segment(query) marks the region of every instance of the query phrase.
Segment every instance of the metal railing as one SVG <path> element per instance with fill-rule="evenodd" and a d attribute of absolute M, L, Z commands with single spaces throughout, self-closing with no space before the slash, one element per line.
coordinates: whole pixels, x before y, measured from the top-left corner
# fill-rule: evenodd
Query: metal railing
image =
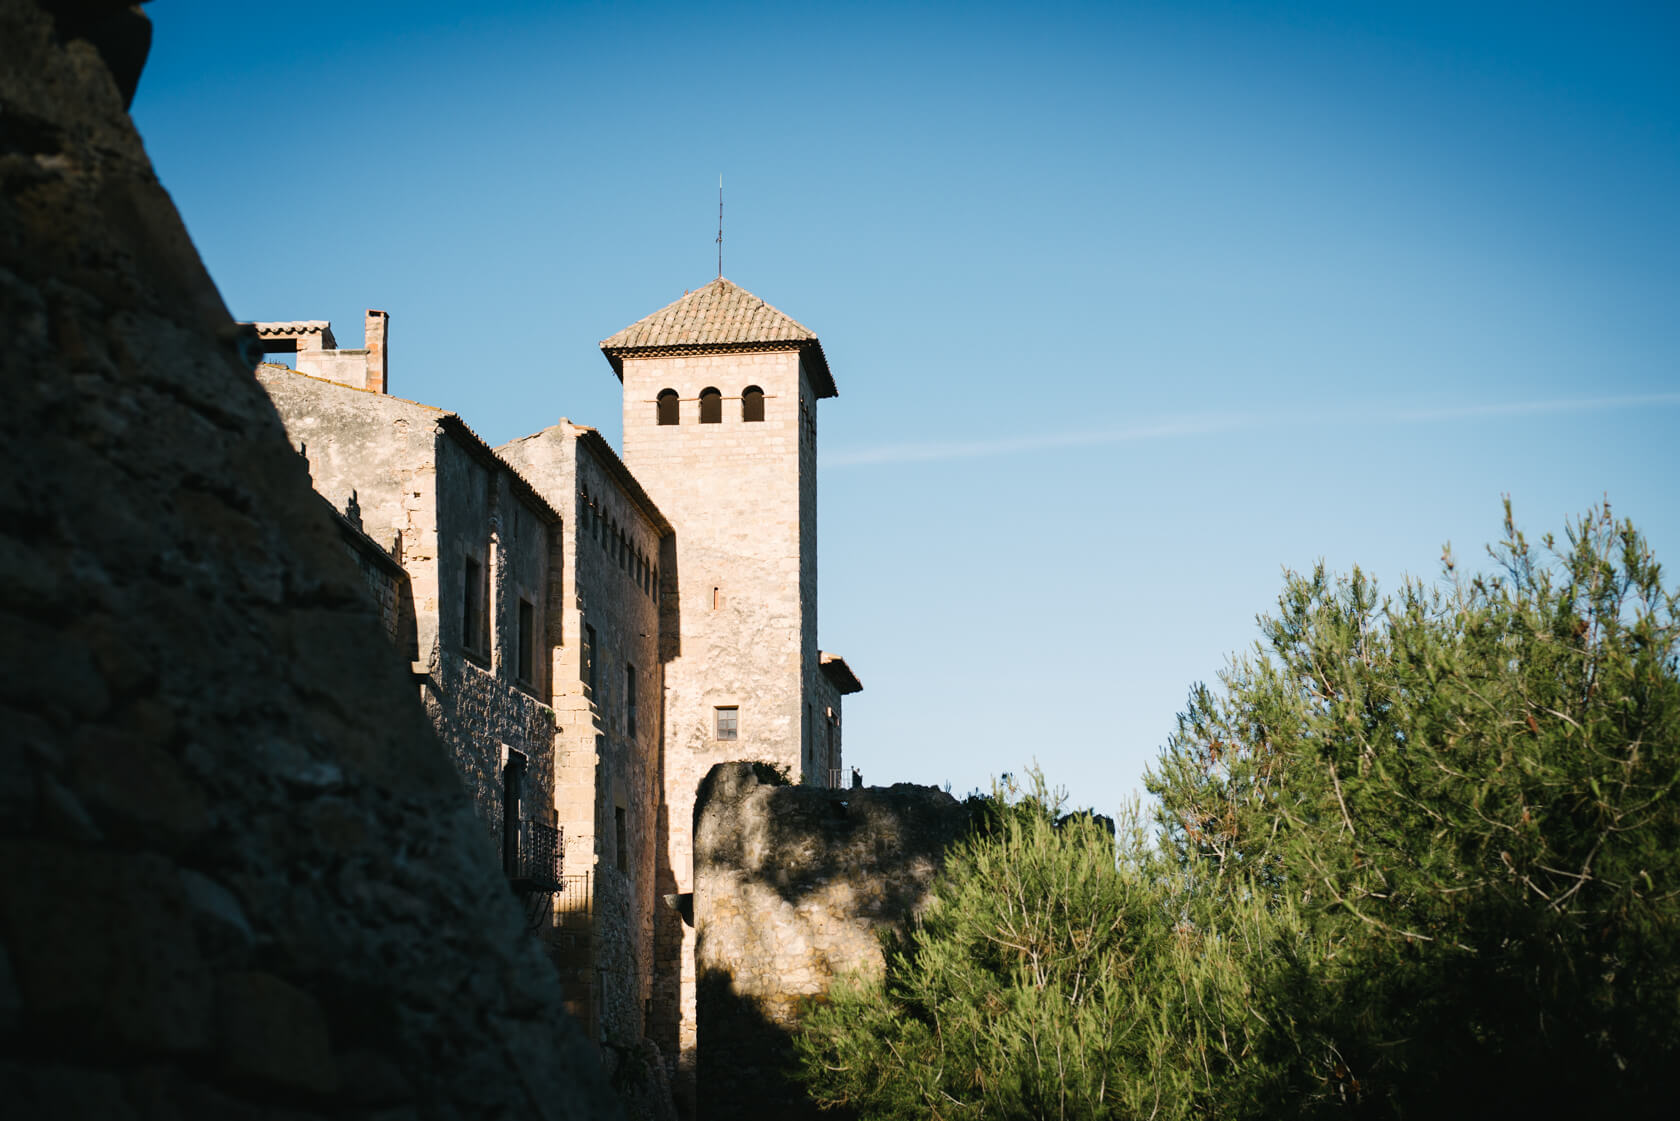
<path fill-rule="evenodd" d="M 554 898 L 554 910 L 556 925 L 563 927 L 570 926 L 588 926 L 593 910 L 593 877 L 591 872 L 564 875 Z"/>
<path fill-rule="evenodd" d="M 526 819 L 518 820 L 510 849 L 506 854 L 508 876 L 515 890 L 521 892 L 554 892 L 562 889 L 564 840 L 561 828 Z"/>
<path fill-rule="evenodd" d="M 828 788 L 837 790 L 863 786 L 861 772 L 855 767 L 848 769 L 828 769 Z"/>

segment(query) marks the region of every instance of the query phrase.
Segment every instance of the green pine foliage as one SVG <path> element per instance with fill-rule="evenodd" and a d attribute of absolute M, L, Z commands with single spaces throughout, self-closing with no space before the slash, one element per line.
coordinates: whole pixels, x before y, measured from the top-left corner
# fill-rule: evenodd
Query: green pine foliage
<path fill-rule="evenodd" d="M 1211 1080 L 1229 1067 L 1229 1041 L 1209 1034 L 1206 1024 L 1240 1019 L 1246 981 L 1235 953 L 1176 914 L 1185 902 L 1148 848 L 1135 812 L 1115 837 L 1091 814 L 1058 815 L 1062 805 L 1035 771 L 1024 788 L 1011 784 L 994 791 L 990 823 L 951 852 L 934 899 L 904 945 L 888 942 L 884 978 L 844 980 L 806 1016 L 798 1044 L 815 1098 L 827 1105 L 848 1105 L 867 1118 L 1186 1117 Z"/>
<path fill-rule="evenodd" d="M 1509 508 L 1493 574 L 1462 576 L 1449 551 L 1443 588 L 1410 583 L 1385 600 L 1366 577 L 1290 576 L 1276 617 L 1262 621 L 1264 644 L 1225 673 L 1222 691 L 1198 689 L 1148 784 L 1159 800 L 1164 843 L 1177 864 L 1214 895 L 1256 888 L 1297 908 L 1321 944 L 1323 959 L 1308 963 L 1309 983 L 1262 994 L 1261 1010 L 1282 1027 L 1261 1067 L 1273 1112 L 1316 1112 L 1321 1107 L 1392 1116 L 1578 1111 L 1667 1114 L 1680 1079 L 1680 695 L 1677 606 L 1644 539 L 1605 508 L 1536 549 L 1513 525 Z"/>
<path fill-rule="evenodd" d="M 1386 598 L 1366 576 L 1291 575 L 1254 651 L 1229 665 L 1216 688 L 1197 686 L 1147 783 L 1156 800 L 1152 837 L 1134 812 L 1114 837 L 1085 815 L 1064 818 L 1040 777 L 994 792 L 990 825 L 952 852 L 927 912 L 903 944 L 889 944 L 884 976 L 847 979 L 808 1015 L 799 1048 L 813 1097 L 870 1118 L 1670 1116 L 1680 1088 L 1680 615 L 1643 537 L 1604 508 L 1536 547 L 1515 529 L 1508 509 L 1490 574 L 1461 574 L 1449 550 L 1439 586 L 1409 582 Z"/>

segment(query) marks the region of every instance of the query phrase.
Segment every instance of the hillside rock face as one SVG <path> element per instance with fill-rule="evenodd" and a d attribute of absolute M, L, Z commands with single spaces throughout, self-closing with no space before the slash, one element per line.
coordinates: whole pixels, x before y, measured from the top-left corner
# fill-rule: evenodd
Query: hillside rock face
<path fill-rule="evenodd" d="M 0 312 L 5 328 L 0 509 L 0 1077 L 8 1118 L 615 1117 L 617 1108 L 581 1031 L 560 1012 L 560 991 L 425 719 L 406 665 L 387 643 L 331 521 L 251 371 L 256 355 L 224 309 L 130 123 L 109 60 L 132 56 L 119 5 L 0 0 Z M 115 43 L 85 29 L 114 26 Z"/>

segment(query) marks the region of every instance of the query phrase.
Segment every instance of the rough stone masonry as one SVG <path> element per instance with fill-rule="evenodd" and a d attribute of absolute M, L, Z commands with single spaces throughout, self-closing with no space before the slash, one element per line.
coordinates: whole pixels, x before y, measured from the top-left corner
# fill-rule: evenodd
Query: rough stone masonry
<path fill-rule="evenodd" d="M 231 321 L 141 148 L 112 68 L 127 74 L 150 31 L 125 4 L 0 2 L 0 309 L 7 340 L 0 425 L 7 465 L 0 487 L 0 1077 L 9 1118 L 600 1118 L 618 1110 L 577 1027 L 559 1011 L 559 989 L 473 820 L 459 780 L 424 718 L 405 664 L 386 642 L 357 572 L 252 372 L 257 344 Z"/>
<path fill-rule="evenodd" d="M 823 997 L 835 975 L 850 971 L 878 972 L 884 964 L 878 933 L 887 929 L 904 936 L 924 906 L 947 847 L 971 828 L 972 809 L 936 788 L 909 785 L 841 790 L 763 781 L 775 772 L 761 764 L 733 763 L 714 766 L 702 785 L 696 811 L 694 863 L 694 912 L 699 980 L 697 1002 L 699 1117 L 711 1119 L 819 1117 L 819 1113 L 791 1079 L 793 1037 L 803 1002 Z"/>

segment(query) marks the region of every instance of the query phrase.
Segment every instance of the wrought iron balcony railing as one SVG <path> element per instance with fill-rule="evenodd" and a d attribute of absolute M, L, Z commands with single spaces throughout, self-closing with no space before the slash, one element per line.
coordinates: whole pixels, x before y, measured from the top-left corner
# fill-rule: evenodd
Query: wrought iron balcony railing
<path fill-rule="evenodd" d="M 828 769 L 828 788 L 833 789 L 846 789 L 850 787 L 862 787 L 861 775 L 857 767 L 852 767 L 849 772 L 845 769 Z"/>
<path fill-rule="evenodd" d="M 563 886 L 563 864 L 564 838 L 562 829 L 527 819 L 518 820 L 505 855 L 508 876 L 516 892 L 526 893 L 559 891 Z"/>

